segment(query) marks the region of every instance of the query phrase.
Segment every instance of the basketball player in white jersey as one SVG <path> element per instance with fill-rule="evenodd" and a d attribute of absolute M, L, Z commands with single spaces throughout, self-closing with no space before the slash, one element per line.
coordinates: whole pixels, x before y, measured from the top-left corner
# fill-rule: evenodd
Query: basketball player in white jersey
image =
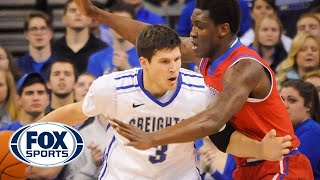
<path fill-rule="evenodd" d="M 140 68 L 118 72 L 103 76 L 97 79 L 91 86 L 84 100 L 80 102 L 65 106 L 56 110 L 44 117 L 41 121 L 50 121 L 61 122 L 70 125 L 75 125 L 80 123 L 89 117 L 101 114 L 107 117 L 120 119 L 124 122 L 135 126 L 146 132 L 151 132 L 174 125 L 204 110 L 214 103 L 215 96 L 204 83 L 202 76 L 191 71 L 180 69 L 181 65 L 180 40 L 177 34 L 171 29 L 165 26 L 158 25 L 154 25 L 146 28 L 140 35 L 137 40 L 137 49 L 142 69 Z M 99 179 L 117 180 L 125 179 L 152 180 L 156 179 L 171 180 L 175 179 L 192 180 L 200 179 L 199 173 L 196 167 L 194 144 L 193 142 L 165 145 L 144 150 L 138 150 L 132 147 L 126 146 L 126 140 L 115 131 L 110 144 L 105 151 L 105 161 Z M 241 138 L 241 141 L 231 141 L 234 143 L 245 143 L 238 146 L 252 144 L 252 157 L 257 158 L 263 158 L 260 148 L 264 152 L 272 152 L 272 156 L 278 155 L 288 146 L 290 146 L 290 137 L 285 137 L 276 142 L 271 140 L 271 136 L 261 143 L 247 138 L 239 133 L 230 138 Z M 239 147 L 239 154 L 243 153 Z M 258 154 L 262 156 L 255 156 Z"/>

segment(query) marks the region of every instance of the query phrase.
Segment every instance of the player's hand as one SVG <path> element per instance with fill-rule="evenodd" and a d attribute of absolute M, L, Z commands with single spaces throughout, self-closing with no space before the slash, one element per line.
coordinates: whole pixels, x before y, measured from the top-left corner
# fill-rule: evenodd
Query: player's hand
<path fill-rule="evenodd" d="M 78 9 L 81 13 L 82 14 L 86 16 L 90 16 L 90 12 L 91 13 L 95 10 L 93 10 L 95 7 L 90 0 L 74 0 L 75 4 L 76 4 Z"/>
<path fill-rule="evenodd" d="M 122 122 L 116 119 L 108 117 L 111 125 L 118 133 L 126 138 L 130 141 L 125 145 L 130 146 L 132 146 L 138 149 L 143 150 L 148 149 L 152 147 L 153 147 L 157 146 L 153 144 L 153 138 L 151 133 L 147 133 L 136 127 Z"/>
<path fill-rule="evenodd" d="M 289 135 L 284 136 L 280 137 L 276 137 L 276 131 L 273 129 L 267 133 L 261 142 L 262 146 L 261 147 L 260 155 L 259 159 L 264 159 L 270 161 L 277 161 L 282 159 L 283 157 L 283 155 L 287 154 L 290 152 L 289 147 L 291 147 L 292 143 L 291 142 L 291 136 Z"/>
<path fill-rule="evenodd" d="M 95 167 L 100 167 L 102 165 L 103 153 L 101 149 L 100 150 L 99 145 L 93 142 L 92 142 L 86 147 L 90 149 L 92 151 L 90 151 L 93 163 L 97 166 Z"/>

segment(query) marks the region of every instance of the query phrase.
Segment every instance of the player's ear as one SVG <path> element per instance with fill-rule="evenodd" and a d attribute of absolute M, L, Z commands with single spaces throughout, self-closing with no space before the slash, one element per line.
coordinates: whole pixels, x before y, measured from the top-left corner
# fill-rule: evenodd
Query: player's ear
<path fill-rule="evenodd" d="M 146 68 L 148 63 L 148 59 L 144 57 L 141 56 L 139 59 L 141 67 L 144 69 Z"/>
<path fill-rule="evenodd" d="M 228 23 L 224 23 L 220 25 L 219 26 L 219 35 L 220 37 L 224 37 L 226 35 L 230 32 L 230 25 Z"/>

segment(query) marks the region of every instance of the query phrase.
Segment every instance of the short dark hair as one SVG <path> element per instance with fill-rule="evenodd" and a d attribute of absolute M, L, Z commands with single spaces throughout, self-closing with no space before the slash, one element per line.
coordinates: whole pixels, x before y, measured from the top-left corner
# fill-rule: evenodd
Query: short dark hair
<path fill-rule="evenodd" d="M 310 114 L 313 119 L 319 123 L 320 123 L 320 109 L 319 98 L 318 93 L 316 89 L 312 84 L 308 82 L 304 82 L 303 80 L 297 79 L 295 80 L 289 80 L 285 82 L 281 85 L 281 88 L 290 87 L 291 87 L 298 91 L 299 95 L 304 99 L 304 106 L 307 107 L 311 104 Z"/>
<path fill-rule="evenodd" d="M 210 19 L 217 25 L 223 24 L 224 23 L 228 23 L 230 27 L 230 29 L 233 34 L 237 34 L 239 30 L 240 24 L 241 12 L 239 4 L 238 5 L 238 0 L 197 0 L 196 4 L 196 8 L 204 10 L 208 10 L 210 15 Z"/>
<path fill-rule="evenodd" d="M 34 84 L 42 84 L 45 88 L 45 89 L 48 94 L 48 91 L 46 87 L 45 81 L 44 80 L 39 73 L 29 73 L 31 74 L 26 74 L 18 81 L 17 86 L 17 91 L 19 96 L 21 96 L 25 88 Z"/>
<path fill-rule="evenodd" d="M 76 83 L 78 76 L 78 71 L 76 67 L 72 61 L 70 59 L 66 58 L 60 58 L 55 60 L 54 60 L 50 66 L 48 72 L 48 81 L 50 81 L 50 78 L 53 65 L 57 63 L 67 63 L 71 65 L 72 66 L 74 71 L 75 81 Z"/>
<path fill-rule="evenodd" d="M 109 11 L 112 13 L 117 12 L 126 12 L 130 14 L 132 18 L 135 18 L 135 12 L 133 6 L 130 5 L 126 3 L 120 2 L 117 3 L 110 7 Z"/>
<path fill-rule="evenodd" d="M 156 51 L 164 49 L 169 49 L 171 50 L 175 48 L 180 46 L 181 42 L 180 38 L 174 30 L 164 25 L 150 25 L 142 31 L 138 37 L 137 42 L 137 52 L 139 57 L 143 57 L 149 60 L 150 61 L 152 57 L 156 52 Z"/>
<path fill-rule="evenodd" d="M 264 2 L 266 2 L 269 6 L 273 7 L 272 8 L 275 12 L 276 14 L 277 8 L 275 2 L 275 0 L 264 0 Z M 252 3 L 251 9 L 253 9 L 257 0 L 253 0 Z"/>
<path fill-rule="evenodd" d="M 50 16 L 44 12 L 40 11 L 31 11 L 29 15 L 27 17 L 24 22 L 24 30 L 25 32 L 28 31 L 30 22 L 32 19 L 37 17 L 43 19 L 48 27 L 51 29 L 52 29 L 52 20 Z"/>
<path fill-rule="evenodd" d="M 68 0 L 64 5 L 63 14 L 65 15 L 68 9 L 69 5 L 70 4 L 74 2 L 73 0 Z"/>

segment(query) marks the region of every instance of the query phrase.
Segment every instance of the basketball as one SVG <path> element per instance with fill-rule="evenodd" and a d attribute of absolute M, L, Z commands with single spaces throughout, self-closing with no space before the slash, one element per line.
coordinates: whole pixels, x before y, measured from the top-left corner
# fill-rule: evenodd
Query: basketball
<path fill-rule="evenodd" d="M 4 131 L 0 132 L 0 179 L 3 180 L 21 180 L 26 178 L 25 171 L 25 169 L 27 165 L 21 162 L 12 155 L 9 149 L 9 142 L 11 135 L 15 132 L 11 131 Z"/>

